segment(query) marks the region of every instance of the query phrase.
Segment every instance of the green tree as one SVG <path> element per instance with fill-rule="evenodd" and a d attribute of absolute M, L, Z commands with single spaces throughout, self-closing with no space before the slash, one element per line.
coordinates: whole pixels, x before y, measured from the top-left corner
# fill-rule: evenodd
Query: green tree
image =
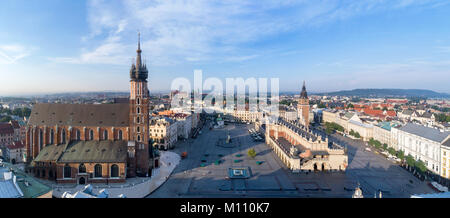
<path fill-rule="evenodd" d="M 396 152 L 394 148 L 390 147 L 389 149 L 388 147 L 388 153 L 392 155 L 396 155 Z"/>
<path fill-rule="evenodd" d="M 326 129 L 326 133 L 329 134 L 330 134 L 335 131 L 337 130 L 343 132 L 344 130 L 345 129 L 341 126 L 333 122 L 332 123 L 326 122 L 325 125 Z"/>
<path fill-rule="evenodd" d="M 31 109 L 30 108 L 26 108 L 26 107 L 22 109 L 22 115 L 25 117 L 29 117 L 31 114 Z"/>
<path fill-rule="evenodd" d="M 12 120 L 13 119 L 9 116 L 5 116 L 1 118 L 0 121 L 1 122 L 8 122 Z"/>
<path fill-rule="evenodd" d="M 409 155 L 404 159 L 406 159 L 406 163 L 411 167 L 414 167 L 415 166 L 415 162 L 414 158 L 410 155 Z"/>
<path fill-rule="evenodd" d="M 357 138 L 360 138 L 360 134 L 357 132 L 353 130 L 352 130 L 348 133 L 351 135 Z"/>
<path fill-rule="evenodd" d="M 424 162 L 420 160 L 418 161 L 416 161 L 415 164 L 416 169 L 418 170 L 420 174 L 424 174 L 427 170 L 427 169 Z"/>
<path fill-rule="evenodd" d="M 404 152 L 401 150 L 398 151 L 396 156 L 402 160 L 404 160 L 405 156 L 404 158 Z"/>
<path fill-rule="evenodd" d="M 383 149 L 386 150 L 387 150 L 388 145 L 385 143 L 383 145 Z"/>
<path fill-rule="evenodd" d="M 256 153 L 255 149 L 251 148 L 252 149 L 249 149 L 247 153 L 249 157 L 254 158 L 256 157 Z"/>
<path fill-rule="evenodd" d="M 12 111 L 12 115 L 19 116 L 19 117 L 23 117 L 22 114 L 22 108 L 17 108 Z"/>

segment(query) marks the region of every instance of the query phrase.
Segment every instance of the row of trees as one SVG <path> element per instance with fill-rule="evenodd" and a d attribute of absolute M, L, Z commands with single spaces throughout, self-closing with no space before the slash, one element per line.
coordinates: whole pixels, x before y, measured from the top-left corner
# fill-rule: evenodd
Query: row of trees
<path fill-rule="evenodd" d="M 335 131 L 345 132 L 344 131 L 344 127 L 343 127 L 340 125 L 336 123 L 333 122 L 329 123 L 331 122 L 326 122 L 325 125 L 325 130 L 327 134 L 330 134 L 334 132 Z"/>
<path fill-rule="evenodd" d="M 0 123 L 7 122 L 11 121 L 13 119 L 9 116 L 2 116 L 4 117 L 0 117 Z"/>
<path fill-rule="evenodd" d="M 11 110 L 7 108 L 1 108 L 0 110 L 0 114 L 15 115 L 15 116 L 24 117 L 29 117 L 31 113 L 31 109 L 29 108 L 23 107 L 25 108 L 17 108 L 13 110 Z"/>
<path fill-rule="evenodd" d="M 435 105 L 431 106 L 432 109 L 437 110 L 443 112 L 450 112 L 450 108 L 446 107 L 439 107 Z"/>
<path fill-rule="evenodd" d="M 377 140 L 375 140 L 371 138 L 368 143 L 370 145 L 380 150 L 386 151 L 390 154 L 397 157 L 398 158 L 403 162 L 401 163 L 406 163 L 407 167 L 411 170 L 416 170 L 420 175 L 424 176 L 427 171 L 427 168 L 424 162 L 420 160 L 416 161 L 411 155 L 409 155 L 405 157 L 404 152 L 400 150 L 398 151 L 391 147 L 388 148 L 388 145 L 385 143 L 383 144 Z"/>
<path fill-rule="evenodd" d="M 356 131 L 352 130 L 348 133 L 351 135 L 355 137 L 356 138 L 360 138 L 361 137 L 359 133 Z"/>
<path fill-rule="evenodd" d="M 447 115 L 443 113 L 439 114 L 435 113 L 435 115 L 434 113 L 436 121 L 441 122 L 450 122 L 450 115 Z"/>

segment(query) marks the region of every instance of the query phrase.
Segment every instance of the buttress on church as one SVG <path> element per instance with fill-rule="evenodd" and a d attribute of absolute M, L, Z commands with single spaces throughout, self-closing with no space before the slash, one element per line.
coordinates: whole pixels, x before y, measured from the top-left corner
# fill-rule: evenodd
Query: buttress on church
<path fill-rule="evenodd" d="M 26 137 L 28 172 L 33 173 L 36 177 L 55 181 L 59 183 L 85 184 L 90 183 L 123 183 L 129 177 L 142 177 L 151 176 L 152 169 L 159 167 L 159 154 L 149 143 L 149 93 L 147 81 L 148 75 L 146 64 L 141 61 L 140 37 L 139 35 L 136 63 L 131 65 L 130 74 L 130 98 L 124 102 L 109 104 L 53 104 L 43 103 L 34 105 L 27 127 Z"/>

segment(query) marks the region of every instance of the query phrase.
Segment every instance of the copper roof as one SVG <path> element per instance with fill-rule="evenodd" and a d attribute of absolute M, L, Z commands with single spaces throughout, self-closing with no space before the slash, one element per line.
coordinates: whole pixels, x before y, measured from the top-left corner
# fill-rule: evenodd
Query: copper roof
<path fill-rule="evenodd" d="M 129 126 L 129 104 L 119 103 L 121 104 L 97 104 L 99 105 L 91 104 L 50 104 L 46 103 L 44 104 L 36 104 L 32 110 L 29 121 L 29 125 L 34 125 L 41 126 L 45 125 L 50 126 L 60 125 L 75 126 Z"/>

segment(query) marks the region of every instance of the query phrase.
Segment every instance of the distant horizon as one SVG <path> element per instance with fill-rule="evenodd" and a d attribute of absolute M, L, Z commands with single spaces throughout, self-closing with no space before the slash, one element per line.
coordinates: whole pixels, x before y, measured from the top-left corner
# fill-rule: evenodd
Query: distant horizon
<path fill-rule="evenodd" d="M 47 95 L 55 95 L 62 94 L 60 95 L 69 94 L 76 94 L 99 93 L 127 93 L 130 91 L 128 90 L 101 90 L 99 91 L 76 91 L 56 92 L 36 93 L 16 94 L 6 95 L 2 95 L 0 92 L 0 98 L 15 97 L 41 97 Z M 341 90 L 329 91 L 325 91 L 321 92 L 315 91 L 311 91 L 307 89 L 308 94 L 312 95 L 319 94 L 323 94 L 337 92 L 347 91 L 351 91 L 361 89 L 365 90 L 370 89 L 374 89 L 385 90 L 389 89 L 408 90 L 419 90 L 432 91 L 441 94 L 445 94 L 450 95 L 450 93 L 443 92 L 439 92 L 434 90 L 428 89 L 406 88 L 407 89 L 391 88 L 356 88 L 354 89 Z M 170 94 L 171 90 L 152 90 L 154 91 L 150 91 L 150 95 L 157 93 L 158 94 Z M 291 94 L 297 92 L 298 92 L 299 95 L 301 90 L 292 90 L 294 91 L 286 90 L 284 91 L 280 90 L 280 94 L 287 93 Z M 204 93 L 205 94 L 209 92 L 208 91 L 202 93 Z"/>

